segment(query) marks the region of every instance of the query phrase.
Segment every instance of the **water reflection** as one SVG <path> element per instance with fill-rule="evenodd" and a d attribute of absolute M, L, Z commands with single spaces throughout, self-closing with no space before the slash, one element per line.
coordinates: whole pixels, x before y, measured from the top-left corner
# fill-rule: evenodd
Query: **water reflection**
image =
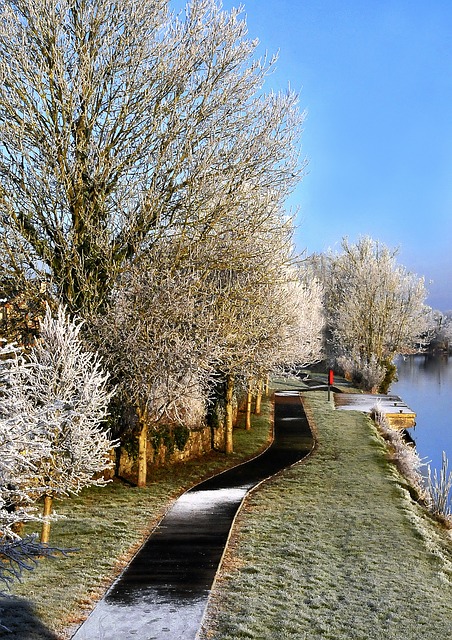
<path fill-rule="evenodd" d="M 391 392 L 400 396 L 416 413 L 416 427 L 411 434 L 414 438 L 419 455 L 423 458 L 427 458 L 433 468 L 440 469 L 442 450 L 452 461 L 452 359 L 446 355 L 419 354 L 396 359 L 399 380 L 391 386 Z"/>

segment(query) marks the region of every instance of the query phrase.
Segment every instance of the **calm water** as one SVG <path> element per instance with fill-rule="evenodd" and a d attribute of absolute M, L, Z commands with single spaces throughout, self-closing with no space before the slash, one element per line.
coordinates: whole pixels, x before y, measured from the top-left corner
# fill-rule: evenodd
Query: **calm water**
<path fill-rule="evenodd" d="M 400 396 L 407 405 L 417 414 L 416 425 L 410 432 L 416 443 L 417 450 L 421 458 L 427 458 L 426 462 L 430 462 L 431 468 L 440 469 L 442 452 L 445 451 L 449 461 L 449 470 L 452 465 L 452 356 L 412 355 L 404 359 L 400 358 L 396 360 L 399 380 L 391 386 L 390 392 Z"/>

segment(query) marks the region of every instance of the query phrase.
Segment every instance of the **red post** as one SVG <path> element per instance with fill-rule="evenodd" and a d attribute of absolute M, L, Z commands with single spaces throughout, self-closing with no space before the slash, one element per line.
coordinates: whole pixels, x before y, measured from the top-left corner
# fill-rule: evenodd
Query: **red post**
<path fill-rule="evenodd" d="M 330 369 L 328 373 L 328 401 L 330 401 L 331 395 L 331 387 L 334 383 L 334 373 L 332 369 Z"/>

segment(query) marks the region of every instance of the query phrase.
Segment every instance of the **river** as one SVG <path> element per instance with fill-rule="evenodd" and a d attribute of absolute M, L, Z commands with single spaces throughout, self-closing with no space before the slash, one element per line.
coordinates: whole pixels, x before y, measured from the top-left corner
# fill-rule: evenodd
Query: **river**
<path fill-rule="evenodd" d="M 429 462 L 432 469 L 440 469 L 442 454 L 444 450 L 449 461 L 449 470 L 452 466 L 452 356 L 423 354 L 408 356 L 404 358 L 400 357 L 396 360 L 398 375 L 398 381 L 391 386 L 390 392 L 400 396 L 405 403 L 417 414 L 415 428 L 408 430 L 415 441 L 418 454 Z"/>

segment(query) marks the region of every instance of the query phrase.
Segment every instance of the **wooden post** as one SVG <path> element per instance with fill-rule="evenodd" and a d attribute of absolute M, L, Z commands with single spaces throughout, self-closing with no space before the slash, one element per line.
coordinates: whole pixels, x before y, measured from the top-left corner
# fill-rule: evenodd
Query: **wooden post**
<path fill-rule="evenodd" d="M 251 427 L 251 416 L 252 398 L 251 381 L 249 381 L 248 384 L 247 390 L 246 411 L 245 429 L 250 431 Z"/>
<path fill-rule="evenodd" d="M 234 375 L 226 375 L 225 412 L 225 453 L 228 454 L 233 453 L 233 402 L 234 380 Z"/>
<path fill-rule="evenodd" d="M 51 529 L 50 521 L 44 521 L 42 525 L 40 542 L 44 544 L 48 544 L 50 537 L 50 527 Z M 53 499 L 51 495 L 45 495 L 44 499 L 44 503 L 43 516 L 48 518 L 51 514 Z"/>
<path fill-rule="evenodd" d="M 145 409 L 142 413 L 141 409 L 137 409 L 138 419 L 139 417 L 140 430 L 138 438 L 138 471 L 137 486 L 141 488 L 146 487 L 147 475 L 147 412 Z"/>

